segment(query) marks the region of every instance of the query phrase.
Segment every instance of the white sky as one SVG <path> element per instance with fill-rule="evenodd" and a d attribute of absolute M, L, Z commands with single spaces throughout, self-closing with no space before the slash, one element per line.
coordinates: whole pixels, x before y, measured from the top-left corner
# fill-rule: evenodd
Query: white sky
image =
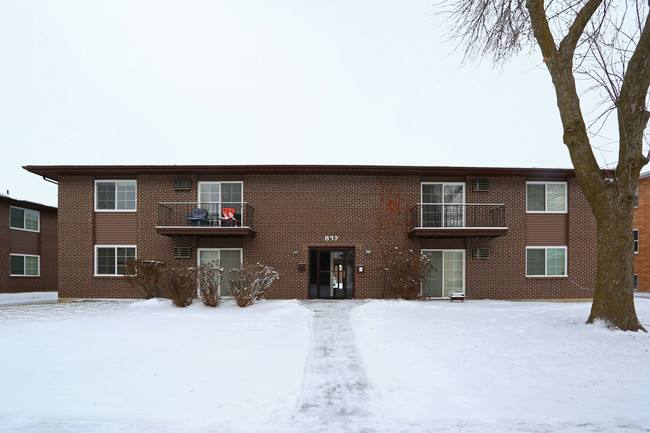
<path fill-rule="evenodd" d="M 96 164 L 347 164 L 572 167 L 563 141 L 551 81 L 537 53 L 507 65 L 503 71 L 494 70 L 489 63 L 461 65 L 461 55 L 451 54 L 454 44 L 446 43 L 441 18 L 434 15 L 431 0 L 330 0 L 322 2 L 299 0 L 194 0 L 190 1 L 96 0 L 0 0 L 0 143 L 5 155 L 0 164 L 0 192 L 47 204 L 56 204 L 56 187 L 21 169 L 21 165 Z M 610 163 L 616 155 L 604 155 Z"/>

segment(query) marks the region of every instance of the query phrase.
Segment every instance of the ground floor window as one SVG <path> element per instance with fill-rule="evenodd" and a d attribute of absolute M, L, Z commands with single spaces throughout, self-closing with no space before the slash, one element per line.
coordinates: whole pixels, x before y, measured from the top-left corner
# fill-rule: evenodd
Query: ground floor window
<path fill-rule="evenodd" d="M 634 274 L 633 277 L 633 290 L 638 291 L 638 274 Z"/>
<path fill-rule="evenodd" d="M 28 255 L 10 254 L 10 276 L 40 276 L 40 256 L 36 255 Z"/>
<path fill-rule="evenodd" d="M 136 259 L 136 246 L 103 246 L 95 246 L 95 275 L 108 276 L 117 276 L 124 275 L 125 269 L 125 265 L 127 261 Z"/>
<path fill-rule="evenodd" d="M 428 255 L 431 259 L 434 269 L 422 286 L 423 292 L 434 298 L 438 298 L 449 297 L 453 292 L 465 293 L 465 250 L 422 250 L 422 253 Z"/>
<path fill-rule="evenodd" d="M 527 247 L 526 256 L 526 276 L 567 276 L 566 268 L 567 252 L 567 247 Z"/>
<path fill-rule="evenodd" d="M 199 266 L 206 264 L 212 264 L 221 266 L 223 269 L 220 291 L 220 296 L 231 296 L 230 287 L 230 271 L 242 264 L 242 249 L 198 249 L 197 257 Z"/>

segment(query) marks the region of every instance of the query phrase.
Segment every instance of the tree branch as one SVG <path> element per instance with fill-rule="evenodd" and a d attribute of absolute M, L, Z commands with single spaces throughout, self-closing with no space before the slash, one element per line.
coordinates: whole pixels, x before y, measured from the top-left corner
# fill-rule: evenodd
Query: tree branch
<path fill-rule="evenodd" d="M 559 47 L 559 51 L 566 60 L 572 61 L 577 44 L 583 34 L 586 27 L 589 22 L 598 8 L 603 2 L 603 0 L 589 0 L 585 6 L 580 9 L 573 23 L 570 27 L 568 32 L 561 42 Z"/>

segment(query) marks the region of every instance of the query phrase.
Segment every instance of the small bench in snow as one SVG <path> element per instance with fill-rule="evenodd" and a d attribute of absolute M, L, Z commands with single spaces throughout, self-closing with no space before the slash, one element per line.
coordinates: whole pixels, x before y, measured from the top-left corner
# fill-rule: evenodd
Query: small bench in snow
<path fill-rule="evenodd" d="M 459 301 L 464 302 L 465 298 L 466 298 L 465 294 L 461 293 L 454 292 L 449 295 L 450 302 L 452 302 L 456 300 L 461 300 Z"/>

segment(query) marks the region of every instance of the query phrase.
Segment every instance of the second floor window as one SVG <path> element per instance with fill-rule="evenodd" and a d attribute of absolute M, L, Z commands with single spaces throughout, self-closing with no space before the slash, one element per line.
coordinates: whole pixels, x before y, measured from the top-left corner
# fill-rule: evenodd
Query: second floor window
<path fill-rule="evenodd" d="M 422 223 L 423 227 L 463 227 L 465 220 L 464 216 L 465 198 L 465 183 L 422 183 Z"/>
<path fill-rule="evenodd" d="M 637 229 L 633 229 L 633 234 L 634 244 L 633 242 L 634 248 L 634 253 L 637 254 L 638 254 L 639 250 L 639 230 Z"/>
<path fill-rule="evenodd" d="M 566 182 L 526 182 L 527 192 L 526 196 L 527 204 L 527 212 L 565 213 L 567 210 L 567 186 Z"/>
<path fill-rule="evenodd" d="M 132 211 L 136 210 L 136 194 L 137 184 L 136 180 L 97 180 L 95 183 L 95 210 L 100 211 Z"/>
<path fill-rule="evenodd" d="M 38 232 L 40 229 L 40 212 L 34 210 L 26 209 L 15 207 L 10 207 L 10 227 L 15 229 L 19 229 Z"/>

